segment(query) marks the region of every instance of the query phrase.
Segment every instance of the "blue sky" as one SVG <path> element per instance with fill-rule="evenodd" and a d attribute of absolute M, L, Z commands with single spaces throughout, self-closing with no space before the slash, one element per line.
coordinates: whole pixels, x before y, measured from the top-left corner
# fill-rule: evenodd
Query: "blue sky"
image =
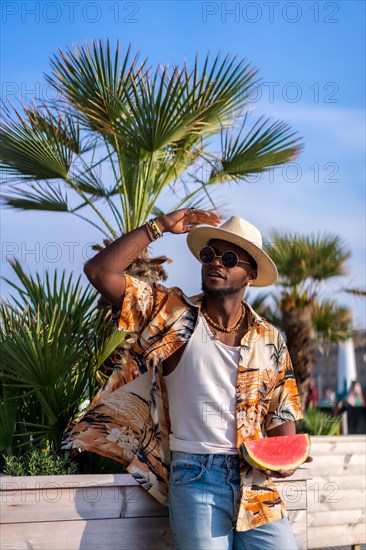
<path fill-rule="evenodd" d="M 255 182 L 226 185 L 217 190 L 216 197 L 225 203 L 226 212 L 244 217 L 261 228 L 266 240 L 273 228 L 305 233 L 329 232 L 341 235 L 352 252 L 347 279 L 324 285 L 323 292 L 353 309 L 356 328 L 366 327 L 365 302 L 343 293 L 339 289 L 346 286 L 365 288 L 365 69 L 364 44 L 365 3 L 360 1 L 317 2 L 247 1 L 240 2 L 160 1 L 54 1 L 22 2 L 3 0 L 1 7 L 2 28 L 1 59 L 2 100 L 8 101 L 18 97 L 26 102 L 51 94 L 42 77 L 49 69 L 49 59 L 57 50 L 100 38 L 120 41 L 122 51 L 130 44 L 153 64 L 179 64 L 193 61 L 197 52 L 201 59 L 210 51 L 214 56 L 218 51 L 247 58 L 259 71 L 262 85 L 251 105 L 255 117 L 263 114 L 289 122 L 303 137 L 305 149 L 295 163 Z M 66 215 L 2 210 L 1 215 L 2 245 L 1 268 L 3 275 L 12 277 L 5 257 L 18 257 L 32 271 L 59 268 L 81 273 L 84 260 L 90 256 L 90 244 L 102 240 L 98 231 Z M 200 291 L 199 266 L 186 250 L 184 237 L 167 236 L 153 245 L 153 253 L 168 255 L 173 261 L 168 268 L 169 284 L 181 286 L 190 294 Z M 161 207 L 167 207 L 170 198 L 162 196 Z M 9 287 L 2 282 L 2 295 L 8 295 Z"/>

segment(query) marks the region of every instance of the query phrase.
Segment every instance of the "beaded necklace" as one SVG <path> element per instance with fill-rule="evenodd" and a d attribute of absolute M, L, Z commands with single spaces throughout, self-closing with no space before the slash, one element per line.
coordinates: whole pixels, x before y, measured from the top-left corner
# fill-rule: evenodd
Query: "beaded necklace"
<path fill-rule="evenodd" d="M 242 308 L 242 312 L 240 317 L 236 323 L 230 327 L 224 327 L 213 321 L 206 311 L 202 308 L 202 313 L 207 322 L 213 327 L 221 332 L 229 333 L 233 332 L 238 329 L 242 322 L 245 316 L 245 308 L 242 302 L 241 306 Z"/>

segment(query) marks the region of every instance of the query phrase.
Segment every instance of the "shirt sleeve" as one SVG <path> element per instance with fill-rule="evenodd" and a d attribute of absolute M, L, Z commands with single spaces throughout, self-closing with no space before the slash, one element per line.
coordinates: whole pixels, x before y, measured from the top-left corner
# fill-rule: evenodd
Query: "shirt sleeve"
<path fill-rule="evenodd" d="M 283 423 L 300 420 L 303 416 L 302 411 L 301 404 L 292 364 L 288 350 L 282 337 L 279 334 L 278 347 L 282 347 L 282 356 L 276 382 L 265 421 L 265 429 L 267 431 Z"/>
<path fill-rule="evenodd" d="M 139 279 L 126 275 L 126 288 L 120 316 L 118 322 L 118 330 L 124 330 L 130 333 L 140 333 L 147 325 L 153 313 L 156 313 L 157 306 L 168 291 L 160 285 L 153 285 Z"/>

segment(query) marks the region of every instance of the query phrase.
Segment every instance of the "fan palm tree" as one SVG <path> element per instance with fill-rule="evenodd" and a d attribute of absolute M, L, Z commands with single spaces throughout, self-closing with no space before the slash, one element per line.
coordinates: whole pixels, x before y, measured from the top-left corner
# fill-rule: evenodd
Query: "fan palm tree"
<path fill-rule="evenodd" d="M 191 71 L 187 66 L 157 67 L 154 71 L 136 56 L 132 57 L 129 49 L 122 59 L 118 44 L 113 52 L 110 44 L 99 41 L 59 52 L 51 59 L 51 72 L 44 78 L 57 96 L 57 101 L 22 106 L 22 112 L 13 106 L 3 104 L 3 115 L 0 130 L 1 169 L 6 177 L 6 190 L 3 199 L 6 206 L 23 209 L 68 212 L 98 227 L 105 239 L 114 239 L 146 222 L 150 215 L 158 212 L 157 201 L 164 190 L 171 189 L 172 209 L 184 206 L 195 206 L 208 196 L 208 188 L 218 183 L 243 180 L 255 173 L 259 173 L 292 160 L 300 152 L 299 140 L 287 124 L 259 118 L 250 128 L 248 113 L 244 113 L 253 85 L 257 82 L 256 72 L 249 64 L 228 56 L 223 59 L 219 55 L 211 61 L 207 55 L 201 69 L 197 58 Z M 208 142 L 216 136 L 221 138 L 221 153 L 213 153 Z M 207 178 L 201 177 L 204 167 Z"/>
<path fill-rule="evenodd" d="M 345 262 L 350 256 L 350 252 L 345 246 L 339 236 L 330 234 L 304 236 L 296 234 L 273 232 L 271 240 L 271 246 L 267 248 L 278 268 L 279 276 L 278 286 L 280 291 L 275 294 L 277 312 L 272 317 L 278 319 L 279 326 L 285 334 L 287 345 L 293 364 L 300 395 L 303 405 L 306 398 L 312 365 L 314 360 L 313 353 L 316 345 L 331 341 L 336 342 L 348 338 L 351 332 L 351 315 L 348 309 L 338 305 L 334 300 L 326 300 L 322 298 L 323 283 L 332 278 L 344 276 L 346 272 Z"/>
<path fill-rule="evenodd" d="M 17 282 L 7 281 L 16 292 L 9 301 L 0 303 L 0 450 L 9 454 L 23 453 L 33 446 L 39 444 L 54 450 L 58 450 L 63 432 L 78 412 L 82 402 L 91 400 L 104 380 L 98 369 L 115 345 L 113 339 L 122 337 L 119 332 L 114 332 L 112 323 L 96 313 L 94 305 L 97 292 L 90 288 L 83 290 L 79 278 L 74 282 L 71 275 L 67 277 L 64 272 L 60 279 L 56 271 L 51 279 L 47 273 L 44 281 L 37 273 L 34 278 L 24 272 L 19 262 L 14 262 L 13 267 Z"/>

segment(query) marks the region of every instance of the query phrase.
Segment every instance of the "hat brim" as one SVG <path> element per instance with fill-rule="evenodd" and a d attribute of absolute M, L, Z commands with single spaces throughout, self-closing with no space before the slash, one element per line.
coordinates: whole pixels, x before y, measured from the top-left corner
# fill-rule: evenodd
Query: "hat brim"
<path fill-rule="evenodd" d="M 272 285 L 277 281 L 278 275 L 277 269 L 274 263 L 268 255 L 258 246 L 242 237 L 236 235 L 226 230 L 209 226 L 201 226 L 191 229 L 187 236 L 187 245 L 194 256 L 199 260 L 199 252 L 211 239 L 217 239 L 227 241 L 240 247 L 250 254 L 256 262 L 258 267 L 256 280 L 251 282 L 251 287 L 264 287 Z"/>

